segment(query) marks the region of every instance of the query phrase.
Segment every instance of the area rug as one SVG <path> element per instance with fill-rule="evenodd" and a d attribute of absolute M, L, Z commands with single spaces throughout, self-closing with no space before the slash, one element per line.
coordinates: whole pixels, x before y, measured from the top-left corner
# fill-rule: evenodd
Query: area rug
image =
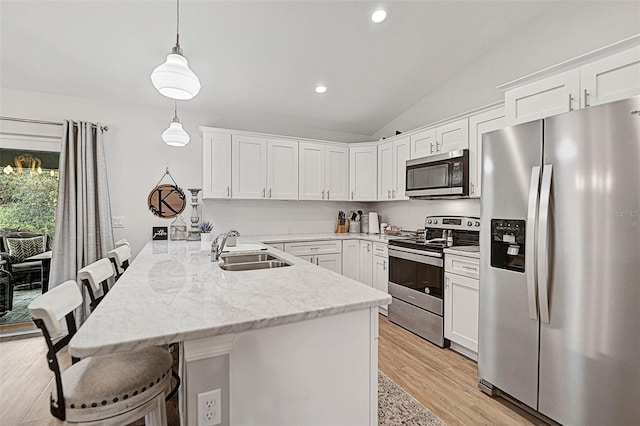
<path fill-rule="evenodd" d="M 404 425 L 411 426 L 446 426 L 446 424 L 432 413 L 418 401 L 410 395 L 383 373 L 379 370 L 378 375 L 378 422 L 380 426 Z"/>
<path fill-rule="evenodd" d="M 31 323 L 31 317 L 27 307 L 29 303 L 42 293 L 42 289 L 38 288 L 37 289 L 27 290 L 14 290 L 13 299 L 13 309 L 1 317 L 0 318 L 0 325 L 13 324 L 27 322 Z"/>

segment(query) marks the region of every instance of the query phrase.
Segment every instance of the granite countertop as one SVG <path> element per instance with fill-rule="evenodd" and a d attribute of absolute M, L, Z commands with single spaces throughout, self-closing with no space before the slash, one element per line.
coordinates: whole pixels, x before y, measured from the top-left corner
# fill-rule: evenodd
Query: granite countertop
<path fill-rule="evenodd" d="M 480 246 L 452 246 L 454 247 L 445 248 L 444 251 L 445 254 L 452 254 L 464 256 L 479 259 L 480 257 Z"/>
<path fill-rule="evenodd" d="M 337 239 L 346 240 L 356 239 L 377 242 L 388 243 L 388 240 L 402 238 L 404 237 L 378 234 L 352 233 L 310 233 L 308 234 L 292 234 L 266 235 L 247 237 L 264 243 L 276 243 L 296 241 L 312 241 L 333 240 Z"/>
<path fill-rule="evenodd" d="M 207 243 L 178 241 L 151 241 L 145 246 L 125 273 L 75 335 L 69 345 L 70 354 L 79 357 L 136 349 L 144 347 L 263 328 L 374 307 L 390 303 L 392 298 L 387 294 L 269 246 L 268 251 L 292 264 L 287 267 L 248 271 L 223 271 L 218 262 L 210 262 Z M 291 236 L 285 236 L 280 241 L 291 241 Z"/>

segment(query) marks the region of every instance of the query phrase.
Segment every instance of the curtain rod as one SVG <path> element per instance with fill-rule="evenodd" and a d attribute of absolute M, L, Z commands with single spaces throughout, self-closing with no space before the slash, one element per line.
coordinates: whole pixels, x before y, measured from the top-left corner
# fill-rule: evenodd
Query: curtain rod
<path fill-rule="evenodd" d="M 0 116 L 0 120 L 4 120 L 17 122 L 21 122 L 37 124 L 54 125 L 58 126 L 62 126 L 64 124 L 60 122 L 38 120 L 19 118 Z M 105 131 L 109 130 L 108 126 L 100 126 Z M 94 123 L 92 126 L 94 129 L 96 126 Z"/>

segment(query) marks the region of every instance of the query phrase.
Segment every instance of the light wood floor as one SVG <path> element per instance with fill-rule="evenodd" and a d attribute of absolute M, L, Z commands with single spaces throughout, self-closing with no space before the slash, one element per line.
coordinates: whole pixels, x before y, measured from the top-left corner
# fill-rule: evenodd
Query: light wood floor
<path fill-rule="evenodd" d="M 490 398 L 478 389 L 477 363 L 449 349 L 441 349 L 412 333 L 388 321 L 386 317 L 380 315 L 379 348 L 379 369 L 436 415 L 449 425 L 522 425 L 543 424 L 505 401 L 501 399 Z"/>
<path fill-rule="evenodd" d="M 478 390 L 476 363 L 448 349 L 441 349 L 388 321 L 386 317 L 380 316 L 379 367 L 382 371 L 449 425 L 532 425 L 528 420 L 506 406 L 503 401 L 490 398 Z M 53 373 L 48 369 L 45 357 L 46 347 L 43 337 L 31 338 L 0 343 L 0 425 L 13 425 L 46 426 L 58 424 L 49 413 L 49 397 L 50 387 L 53 382 Z M 69 365 L 69 357 L 62 354 L 58 357 L 64 369 Z"/>

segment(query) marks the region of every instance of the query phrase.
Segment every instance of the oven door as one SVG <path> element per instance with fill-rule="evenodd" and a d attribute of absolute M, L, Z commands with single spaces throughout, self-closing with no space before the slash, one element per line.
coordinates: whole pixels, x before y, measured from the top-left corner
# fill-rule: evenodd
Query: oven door
<path fill-rule="evenodd" d="M 438 315 L 443 315 L 443 283 L 444 279 L 443 266 L 443 260 L 440 253 L 427 254 L 423 251 L 407 248 L 390 246 L 388 251 L 389 257 L 389 292 L 394 297 L 432 312 Z"/>

